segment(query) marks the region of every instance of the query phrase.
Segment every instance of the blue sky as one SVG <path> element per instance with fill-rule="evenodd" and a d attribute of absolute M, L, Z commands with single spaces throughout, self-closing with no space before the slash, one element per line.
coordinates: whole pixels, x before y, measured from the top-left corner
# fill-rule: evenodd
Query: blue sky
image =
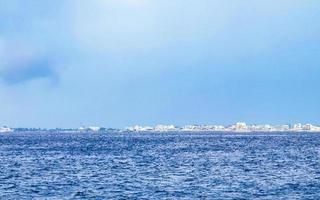
<path fill-rule="evenodd" d="M 136 124 L 153 125 L 158 123 L 182 125 L 187 124 L 228 124 L 240 121 L 251 123 L 270 123 L 274 124 L 304 122 L 320 124 L 320 94 L 318 90 L 320 82 L 320 2 L 316 0 L 283 0 L 279 1 L 265 0 L 258 1 L 248 0 L 227 1 L 223 0 L 88 0 L 41 0 L 1 0 L 0 5 L 0 124 L 12 126 L 40 127 L 77 127 L 81 125 L 92 125 L 112 127 L 122 127 Z"/>

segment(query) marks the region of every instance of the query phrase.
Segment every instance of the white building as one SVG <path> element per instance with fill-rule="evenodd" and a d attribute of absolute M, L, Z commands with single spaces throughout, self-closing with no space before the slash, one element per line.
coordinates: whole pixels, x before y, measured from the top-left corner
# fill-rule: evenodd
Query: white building
<path fill-rule="evenodd" d="M 273 131 L 277 131 L 281 132 L 290 131 L 290 126 L 288 125 L 276 125 L 278 126 L 273 126 L 272 129 Z"/>
<path fill-rule="evenodd" d="M 186 132 L 191 131 L 198 131 L 199 130 L 199 126 L 197 125 L 187 125 L 185 126 L 180 130 L 184 131 L 188 131 Z"/>
<path fill-rule="evenodd" d="M 302 124 L 300 123 L 296 124 L 294 124 L 292 130 L 295 131 L 302 131 L 303 129 L 302 128 Z"/>
<path fill-rule="evenodd" d="M 312 125 L 313 124 L 306 124 L 302 126 L 302 130 L 305 131 L 316 132 L 320 131 L 320 127 Z"/>
<path fill-rule="evenodd" d="M 7 127 L 0 127 L 0 133 L 6 133 L 13 132 L 13 130 L 11 128 Z"/>
<path fill-rule="evenodd" d="M 81 132 L 85 132 L 89 131 L 94 132 L 99 132 L 101 129 L 101 127 L 90 126 L 88 127 L 82 127 L 78 128 L 78 131 Z"/>
<path fill-rule="evenodd" d="M 173 131 L 177 131 L 178 129 L 173 125 L 157 125 L 154 127 L 154 131 L 161 132 Z"/>
<path fill-rule="evenodd" d="M 247 127 L 246 123 L 242 122 L 239 122 L 235 124 L 234 127 L 235 131 L 248 131 L 248 125 Z"/>
<path fill-rule="evenodd" d="M 87 128 L 89 129 L 89 131 L 97 132 L 100 131 L 101 128 L 99 127 L 91 126 Z"/>
<path fill-rule="evenodd" d="M 152 131 L 153 129 L 153 127 L 147 126 L 142 126 L 136 125 L 132 127 L 127 127 L 126 129 L 127 131 L 138 132 Z"/>

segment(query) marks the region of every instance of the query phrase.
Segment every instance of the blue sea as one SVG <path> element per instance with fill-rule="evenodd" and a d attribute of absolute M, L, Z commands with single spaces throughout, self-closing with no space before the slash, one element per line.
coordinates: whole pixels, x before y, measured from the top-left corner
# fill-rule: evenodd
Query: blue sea
<path fill-rule="evenodd" d="M 208 133 L 108 133 L 101 134 L 82 133 L 12 133 L 8 134 L 0 134 L 0 199 L 320 199 L 320 134 L 302 133 Z"/>

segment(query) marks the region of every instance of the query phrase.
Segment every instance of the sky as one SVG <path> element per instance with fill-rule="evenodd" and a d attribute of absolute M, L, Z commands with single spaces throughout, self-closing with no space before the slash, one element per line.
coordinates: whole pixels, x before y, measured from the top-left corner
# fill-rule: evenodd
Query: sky
<path fill-rule="evenodd" d="M 137 124 L 143 125 L 170 124 L 182 125 L 189 124 L 231 124 L 236 122 L 280 124 L 301 122 L 306 123 L 320 124 L 320 22 L 320 0 L 229 0 L 77 0 L 0 0 L 0 124 L 15 127 L 76 127 L 89 125 L 120 128 Z"/>

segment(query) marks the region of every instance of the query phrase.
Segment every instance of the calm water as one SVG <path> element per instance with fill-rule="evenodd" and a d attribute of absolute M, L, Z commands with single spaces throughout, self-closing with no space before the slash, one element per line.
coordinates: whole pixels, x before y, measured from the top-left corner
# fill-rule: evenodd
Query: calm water
<path fill-rule="evenodd" d="M 0 134 L 0 199 L 320 199 L 320 134 L 188 134 L 184 133 L 168 134 L 54 134 L 46 133 L 22 134 Z"/>

